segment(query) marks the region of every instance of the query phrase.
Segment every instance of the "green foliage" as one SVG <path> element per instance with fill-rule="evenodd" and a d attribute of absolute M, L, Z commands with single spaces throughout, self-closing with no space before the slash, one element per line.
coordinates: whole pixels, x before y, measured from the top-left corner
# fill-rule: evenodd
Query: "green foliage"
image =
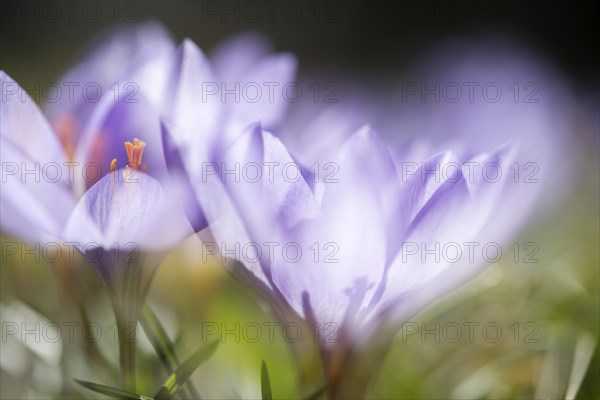
<path fill-rule="evenodd" d="M 268 370 L 265 362 L 263 361 L 262 360 L 261 369 L 261 387 L 262 399 L 265 400 L 272 400 L 272 394 L 271 387 Z"/>
<path fill-rule="evenodd" d="M 218 341 L 215 341 L 203 346 L 199 349 L 188 359 L 171 374 L 163 384 L 161 388 L 154 397 L 157 400 L 170 400 L 179 390 L 184 383 L 188 380 L 191 375 L 200 365 L 211 357 L 216 350 L 219 343 Z"/>

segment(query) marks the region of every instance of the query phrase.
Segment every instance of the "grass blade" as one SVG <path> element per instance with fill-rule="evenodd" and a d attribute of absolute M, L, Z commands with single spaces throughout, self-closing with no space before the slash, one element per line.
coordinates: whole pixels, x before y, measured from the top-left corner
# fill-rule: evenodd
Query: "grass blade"
<path fill-rule="evenodd" d="M 261 385 L 262 399 L 265 400 L 272 400 L 272 393 L 271 389 L 270 380 L 266 364 L 263 359 L 261 369 Z"/>
<path fill-rule="evenodd" d="M 180 363 L 176 355 L 173 342 L 170 339 L 156 314 L 148 304 L 145 304 L 142 311 L 142 315 L 140 319 L 140 324 L 164 367 L 170 373 L 178 368 Z M 182 389 L 181 397 L 188 399 L 200 399 L 199 393 L 191 382 L 187 381 Z"/>
<path fill-rule="evenodd" d="M 201 364 L 212 356 L 218 346 L 219 342 L 215 340 L 207 345 L 203 346 L 198 350 L 172 373 L 163 384 L 161 388 L 154 397 L 157 400 L 161 400 L 172 399 L 184 383 L 188 380 L 191 375 Z"/>
<path fill-rule="evenodd" d="M 136 394 L 116 388 L 108 386 L 87 381 L 79 380 L 75 379 L 75 382 L 91 390 L 119 400 L 153 400 L 148 397 Z"/>

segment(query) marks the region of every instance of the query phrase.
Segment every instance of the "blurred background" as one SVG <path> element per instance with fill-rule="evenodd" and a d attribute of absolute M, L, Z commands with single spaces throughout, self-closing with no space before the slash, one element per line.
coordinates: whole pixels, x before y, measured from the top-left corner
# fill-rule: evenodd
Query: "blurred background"
<path fill-rule="evenodd" d="M 533 264 L 507 254 L 470 283 L 422 311 L 397 337 L 368 393 L 371 398 L 441 399 L 454 398 L 600 398 L 599 256 L 600 228 L 598 53 L 594 40 L 598 17 L 591 2 L 443 1 L 305 1 L 268 2 L 216 1 L 81 1 L 76 8 L 57 1 L 58 17 L 46 2 L 2 1 L 0 31 L 0 67 L 26 88 L 55 81 L 66 71 L 84 45 L 100 31 L 122 24 L 137 24 L 151 19 L 162 22 L 178 41 L 188 36 L 207 52 L 232 34 L 257 30 L 271 40 L 275 50 L 292 52 L 299 58 L 298 81 L 337 84 L 335 107 L 359 107 L 367 120 L 394 145 L 416 134 L 400 127 L 422 125 L 419 118 L 405 119 L 432 104 L 402 102 L 403 82 L 442 77 L 457 54 L 471 60 L 460 49 L 475 47 L 475 59 L 501 53 L 507 59 L 535 66 L 519 77 L 540 83 L 541 100 L 549 91 L 559 98 L 569 129 L 544 165 L 554 190 L 541 191 L 539 209 L 514 242 L 536 244 L 539 248 Z M 0 309 L 2 324 L 0 391 L 1 398 L 101 398 L 72 382 L 75 378 L 116 385 L 118 381 L 118 361 L 111 307 L 94 270 L 83 262 L 52 263 L 19 254 L 1 257 Z M 260 398 L 260 362 L 267 360 L 275 398 L 297 398 L 305 395 L 296 386 L 293 362 L 280 332 L 251 341 L 237 326 L 273 321 L 253 294 L 230 277 L 216 262 L 202 263 L 197 253 L 198 238 L 191 238 L 161 264 L 148 298 L 174 342 L 180 359 L 187 357 L 205 340 L 220 337 L 224 340 L 214 357 L 191 377 L 204 398 Z M 153 394 L 167 375 L 142 333 L 139 354 L 139 389 L 143 394 Z M 311 104 L 291 104 L 290 124 L 282 133 L 294 148 L 303 144 L 296 136 L 310 121 Z M 503 81 L 508 78 L 491 74 L 485 79 Z M 529 112 L 525 104 L 516 104 L 521 113 Z M 439 58 L 446 48 L 458 50 Z M 510 112 L 497 118 L 512 118 Z M 56 338 L 57 325 L 63 337 Z M 223 336 L 229 329 L 238 333 Z M 15 241 L 4 235 L 2 241 Z"/>

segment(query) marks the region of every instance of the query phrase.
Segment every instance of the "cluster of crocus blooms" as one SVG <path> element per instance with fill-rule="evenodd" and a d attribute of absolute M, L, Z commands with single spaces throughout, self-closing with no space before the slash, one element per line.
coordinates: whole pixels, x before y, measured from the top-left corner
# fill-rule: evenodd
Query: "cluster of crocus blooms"
<path fill-rule="evenodd" d="M 2 231 L 29 241 L 43 243 L 54 241 L 74 244 L 87 260 L 95 266 L 103 278 L 111 295 L 120 329 L 137 320 L 143 300 L 162 255 L 194 232 L 205 228 L 207 224 L 201 213 L 191 214 L 185 191 L 188 186 L 168 174 L 162 142 L 161 119 L 167 119 L 181 130 L 176 142 L 184 153 L 190 152 L 199 163 L 208 159 L 223 131 L 233 131 L 233 126 L 249 123 L 247 119 L 259 112 L 215 100 L 193 103 L 203 83 L 223 80 L 254 80 L 266 71 L 272 80 L 291 81 L 295 70 L 295 59 L 288 54 L 270 55 L 264 40 L 256 36 L 238 38 L 224 44 L 211 62 L 189 39 L 176 47 L 168 33 L 159 25 L 149 22 L 133 29 L 121 29 L 103 35 L 74 67 L 61 78 L 60 83 L 97 86 L 103 97 L 91 99 L 87 96 L 63 96 L 47 106 L 46 116 L 20 85 L 4 72 L 0 75 L 2 91 L 1 118 L 2 164 L 5 178 L 1 195 Z M 131 371 L 135 362 L 131 350 L 121 351 L 122 365 Z M 281 117 L 285 103 L 279 102 L 279 111 L 265 115 L 265 121 L 276 123 Z M 134 391 L 132 373 L 122 379 L 129 390 Z M 214 72 L 213 63 L 231 68 L 221 68 L 220 75 Z M 122 90 L 117 94 L 109 90 L 114 84 Z M 49 177 L 47 173 L 49 165 L 56 168 Z M 38 172 L 22 176 L 25 170 Z M 190 81 L 201 85 L 190 86 Z"/>
<path fill-rule="evenodd" d="M 277 314 L 298 317 L 317 327 L 319 348 L 331 397 L 363 393 L 368 376 L 355 358 L 384 347 L 407 318 L 472 277 L 487 264 L 481 249 L 460 261 L 415 255 L 415 244 L 423 250 L 450 243 L 464 254 L 471 254 L 473 243 L 505 243 L 522 223 L 522 218 L 508 222 L 502 199 L 515 197 L 509 173 L 490 180 L 482 169 L 491 164 L 507 172 L 519 153 L 519 144 L 512 141 L 480 151 L 467 151 L 469 142 L 460 142 L 460 154 L 449 149 L 424 156 L 421 151 L 391 150 L 369 125 L 338 135 L 325 146 L 314 144 L 336 166 L 336 178 L 326 182 L 301 162 L 289 152 L 278 136 L 288 105 L 285 101 L 229 102 L 203 94 L 207 83 L 267 81 L 292 82 L 297 62 L 290 54 L 269 54 L 265 41 L 256 36 L 244 36 L 227 42 L 209 59 L 188 38 L 177 48 L 159 25 L 148 24 L 134 30 L 112 33 L 63 77 L 63 81 L 98 82 L 105 90 L 114 82 L 136 82 L 136 102 L 127 102 L 127 92 L 95 102 L 62 100 L 47 107 L 47 120 L 33 100 L 7 91 L 19 85 L 2 71 L 1 137 L 3 165 L 55 163 L 65 167 L 59 181 L 20 179 L 19 175 L 8 175 L 2 191 L 2 230 L 26 240 L 78 242 L 83 255 L 97 267 L 112 294 L 117 320 L 123 324 L 135 321 L 161 255 L 195 232 L 211 232 L 208 241 L 229 248 L 247 244 L 292 244 L 302 252 L 297 257 L 262 247 L 255 258 L 233 256 L 230 268 L 234 276 L 268 299 Z M 97 163 L 102 172 L 92 179 L 70 178 L 66 166 Z M 227 174 L 234 165 L 253 165 L 261 171 L 260 179 L 231 179 Z M 123 349 L 121 364 L 132 372 L 133 354 Z M 401 165 L 405 161 L 418 162 L 418 168 L 405 177 Z M 283 174 L 289 173 L 276 167 L 295 164 L 298 174 L 293 180 Z M 132 243 L 141 251 L 132 260 L 122 246 Z M 124 377 L 126 389 L 135 390 L 134 377 Z M 316 140 L 329 132 L 310 132 Z M 206 175 L 206 165 L 219 167 Z"/>

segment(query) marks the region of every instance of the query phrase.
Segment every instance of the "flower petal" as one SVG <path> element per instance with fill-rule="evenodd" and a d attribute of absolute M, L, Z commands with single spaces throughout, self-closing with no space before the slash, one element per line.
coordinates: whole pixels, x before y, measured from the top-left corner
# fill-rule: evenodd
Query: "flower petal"
<path fill-rule="evenodd" d="M 278 220 L 283 227 L 291 228 L 301 220 L 313 218 L 319 213 L 318 205 L 308 183 L 304 179 L 300 168 L 289 154 L 281 141 L 268 132 L 262 130 L 261 125 L 255 124 L 248 129 L 229 151 L 221 167 L 222 181 L 226 183 L 229 192 L 239 204 L 239 206 L 247 209 L 246 215 L 253 218 L 260 213 L 265 213 Z M 239 179 L 235 180 L 228 178 L 226 169 L 239 168 Z M 264 204 L 259 209 L 255 206 L 249 197 Z M 256 225 L 264 225 L 257 220 Z"/>
<path fill-rule="evenodd" d="M 339 329 L 342 324 L 353 324 L 359 321 L 359 315 L 371 301 L 383 276 L 389 246 L 386 223 L 398 215 L 399 207 L 392 202 L 394 196 L 398 198 L 398 185 L 394 185 L 397 175 L 386 148 L 366 126 L 354 134 L 340 149 L 334 163 L 340 168 L 335 181 L 327 182 L 320 213 L 317 217 L 304 223 L 288 239 L 288 243 L 299 243 L 303 253 L 301 261 L 291 262 L 283 255 L 273 267 L 273 279 L 290 304 L 303 316 L 310 312 L 319 324 L 335 323 Z"/>
<path fill-rule="evenodd" d="M 470 161 L 475 163 L 469 167 L 474 171 L 469 172 L 463 167 L 459 180 L 446 182 L 443 189 L 438 189 L 414 220 L 404 244 L 388 271 L 386 290 L 377 308 L 379 313 L 392 313 L 397 318 L 407 317 L 430 302 L 460 285 L 488 263 L 482 251 L 483 247 L 489 244 L 496 246 L 504 243 L 509 232 L 503 229 L 497 229 L 500 225 L 494 215 L 499 205 L 510 176 L 505 174 L 497 178 L 481 174 L 489 163 L 497 163 L 501 171 L 507 171 L 515 156 L 514 147 L 505 146 L 490 154 L 483 154 Z M 445 253 L 441 250 L 445 247 L 453 252 Z"/>
<path fill-rule="evenodd" d="M 220 96 L 209 95 L 210 89 L 217 85 L 210 63 L 200 49 L 190 39 L 184 39 L 177 51 L 171 65 L 167 97 L 168 101 L 164 111 L 166 119 L 171 123 L 172 129 L 171 134 L 176 144 L 181 148 L 184 161 L 190 169 L 200 167 L 202 162 L 210 161 L 218 139 L 222 107 Z"/>
<path fill-rule="evenodd" d="M 333 161 L 332 149 L 337 149 L 343 145 L 348 138 L 364 125 L 367 121 L 364 109 L 364 105 L 350 104 L 346 101 L 324 108 L 322 103 L 316 103 L 312 98 L 297 107 L 295 107 L 286 120 L 284 138 L 288 147 L 305 165 L 312 166 L 317 162 L 322 166 Z M 324 136 L 323 132 L 328 132 Z"/>
<path fill-rule="evenodd" d="M 125 98 L 121 97 L 117 103 L 111 101 L 99 105 L 92 115 L 78 144 L 76 159 L 81 162 L 96 163 L 101 172 L 95 180 L 91 181 L 95 174 L 89 174 L 87 185 L 89 187 L 103 176 L 108 173 L 113 159 L 117 159 L 117 167 L 124 167 L 128 162 L 124 143 L 137 138 L 146 143 L 142 161 L 146 165 L 148 173 L 159 180 L 166 176 L 166 168 L 162 143 L 158 110 L 146 96 L 139 94 L 135 102 L 130 102 Z"/>
<path fill-rule="evenodd" d="M 53 238 L 60 238 L 61 231 L 75 203 L 68 186 L 54 179 L 55 175 L 48 172 L 44 173 L 39 164 L 28 158 L 11 142 L 1 135 L 0 140 L 0 158 L 2 166 L 2 189 L 0 193 L 0 202 L 1 226 L 2 230 L 32 242 L 44 242 Z M 23 170 L 36 171 L 38 172 L 23 174 Z M 59 164 L 53 163 L 58 167 L 54 170 L 60 172 Z"/>
<path fill-rule="evenodd" d="M 281 123 L 289 105 L 299 94 L 294 92 L 297 88 L 293 87 L 297 64 L 296 57 L 289 53 L 280 53 L 263 58 L 244 74 L 233 81 L 225 81 L 226 87 L 240 92 L 239 101 L 232 96 L 225 97 L 226 105 L 233 111 L 233 116 L 242 125 L 258 122 L 268 130 L 278 127 Z"/>
<path fill-rule="evenodd" d="M 64 89 L 57 102 L 47 104 L 47 113 L 52 123 L 57 123 L 63 118 L 71 118 L 75 121 L 77 134 L 85 128 L 86 122 L 97 105 L 96 101 L 91 100 L 94 96 L 96 86 L 100 88 L 101 99 L 114 97 L 116 93 L 127 93 L 134 99 L 138 90 L 155 101 L 162 93 L 165 80 L 160 77 L 164 74 L 167 57 L 176 49 L 169 34 L 163 26 L 154 21 L 133 26 L 121 27 L 100 33 L 86 48 L 76 64 L 60 78 L 60 87 Z M 73 85 L 75 97 L 67 96 L 66 88 Z M 92 87 L 88 93 L 83 89 L 87 86 Z"/>
<path fill-rule="evenodd" d="M 267 38 L 260 34 L 246 32 L 234 36 L 220 43 L 219 46 L 210 53 L 210 58 L 216 72 L 220 80 L 229 82 L 237 79 L 262 57 L 267 55 L 272 48 Z"/>
<path fill-rule="evenodd" d="M 0 104 L 0 121 L 1 119 L 0 135 L 11 142 L 26 158 L 43 164 L 51 162 L 55 162 L 61 165 L 66 161 L 64 152 L 58 139 L 37 105 L 20 85 L 19 85 L 9 76 L 4 71 L 0 71 L 0 81 L 2 100 Z"/>
<path fill-rule="evenodd" d="M 170 130 L 166 121 L 161 121 L 161 130 L 165 161 L 171 178 L 178 182 L 183 194 L 182 196 L 183 200 L 182 208 L 186 214 L 194 231 L 198 232 L 207 227 L 208 222 L 196 197 L 194 189 L 192 185 L 191 175 L 186 169 L 182 156 L 171 135 Z"/>
<path fill-rule="evenodd" d="M 396 252 L 397 242 L 403 238 L 397 233 L 402 230 L 404 213 L 403 206 L 400 202 L 401 188 L 399 184 L 397 171 L 388 148 L 380 139 L 378 135 L 368 126 L 363 126 L 347 139 L 341 147 L 337 154 L 334 165 L 338 172 L 328 176 L 330 183 L 325 182 L 326 186 L 323 202 L 324 210 L 328 207 L 335 208 L 337 204 L 341 204 L 350 196 L 362 196 L 364 192 L 371 192 L 376 198 L 375 206 L 381 213 L 381 217 L 385 224 L 387 233 L 387 245 L 388 251 Z"/>
<path fill-rule="evenodd" d="M 407 173 L 402 175 L 402 179 L 406 181 L 406 218 L 405 227 L 409 226 L 432 199 L 437 192 L 453 181 L 461 179 L 461 166 L 456 158 L 451 152 L 443 152 L 435 155 L 424 161 L 419 165 L 411 160 L 407 166 L 403 171 Z M 419 166 L 414 169 L 415 164 Z"/>
<path fill-rule="evenodd" d="M 64 236 L 67 240 L 79 242 L 81 246 L 93 244 L 104 249 L 123 248 L 133 244 L 140 250 L 152 250 L 157 251 L 170 248 L 190 233 L 187 221 L 167 200 L 165 193 L 158 181 L 144 173 L 136 172 L 126 180 L 123 170 L 118 170 L 105 176 L 87 191 L 76 206 L 65 227 Z"/>

